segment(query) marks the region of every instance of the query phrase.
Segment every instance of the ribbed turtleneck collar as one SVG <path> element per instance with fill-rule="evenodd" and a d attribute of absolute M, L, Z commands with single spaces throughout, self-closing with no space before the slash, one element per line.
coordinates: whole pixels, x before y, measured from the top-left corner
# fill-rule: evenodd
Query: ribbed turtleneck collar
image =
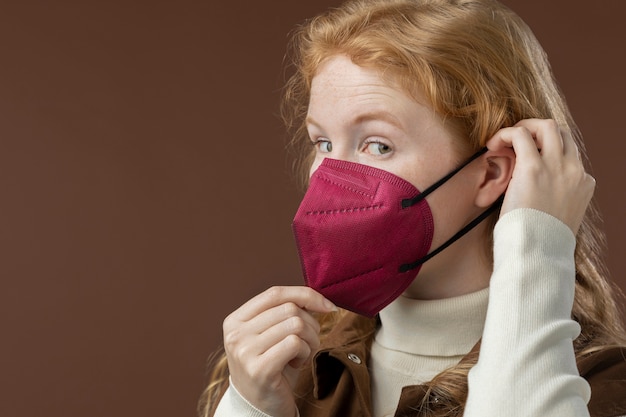
<path fill-rule="evenodd" d="M 476 292 L 456 297 L 437 300 L 416 300 L 401 296 L 380 312 L 380 319 L 382 324 L 376 335 L 376 342 L 388 349 L 412 354 L 430 356 L 451 356 L 467 354 L 481 337 L 483 330 L 487 309 L 489 289 L 487 288 Z"/>

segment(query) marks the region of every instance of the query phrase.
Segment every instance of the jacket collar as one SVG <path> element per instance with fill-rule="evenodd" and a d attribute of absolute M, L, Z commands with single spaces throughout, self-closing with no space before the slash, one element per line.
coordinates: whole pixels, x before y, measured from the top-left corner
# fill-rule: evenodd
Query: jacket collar
<path fill-rule="evenodd" d="M 342 374 L 347 370 L 351 375 L 354 382 L 354 389 L 359 398 L 363 410 L 371 410 L 370 376 L 368 368 L 370 347 L 374 338 L 375 332 L 380 323 L 377 319 L 370 319 L 353 313 L 345 312 L 345 316 L 338 322 L 323 341 L 313 360 L 313 370 L 314 396 L 317 400 L 321 400 L 334 392 L 338 385 Z M 416 404 L 421 404 L 428 392 L 427 387 L 418 385 L 405 387 L 402 392 L 398 407 L 398 415 L 403 415 L 402 410 L 414 412 Z M 460 361 L 468 361 L 478 354 L 480 342 Z"/>
<path fill-rule="evenodd" d="M 343 370 L 347 368 L 354 376 L 355 380 L 367 379 L 369 387 L 369 373 L 367 369 L 367 365 L 369 358 L 369 351 L 378 323 L 377 319 L 368 318 L 349 312 L 344 312 L 344 317 L 338 322 L 324 339 L 313 360 L 314 397 L 321 399 L 328 395 L 336 386 Z M 369 389 L 367 396 L 369 400 Z"/>

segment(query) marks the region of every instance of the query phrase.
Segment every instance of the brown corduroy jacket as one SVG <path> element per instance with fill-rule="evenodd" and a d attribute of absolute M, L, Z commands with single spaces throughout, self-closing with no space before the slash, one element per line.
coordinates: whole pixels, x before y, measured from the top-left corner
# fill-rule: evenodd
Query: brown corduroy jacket
<path fill-rule="evenodd" d="M 371 417 L 370 375 L 368 370 L 369 350 L 377 324 L 375 320 L 366 318 L 350 313 L 338 323 L 325 340 L 313 360 L 310 367 L 303 369 L 295 392 L 301 417 Z M 579 372 L 590 384 L 592 392 L 591 400 L 588 405 L 591 417 L 613 417 L 626 415 L 626 348 L 613 348 L 591 354 L 578 361 Z M 406 387 L 402 391 L 395 417 L 440 416 L 462 415 L 462 411 L 458 404 L 446 404 L 434 396 L 425 386 L 418 385 Z M 462 361 L 469 360 L 478 353 L 479 345 L 477 345 Z"/>

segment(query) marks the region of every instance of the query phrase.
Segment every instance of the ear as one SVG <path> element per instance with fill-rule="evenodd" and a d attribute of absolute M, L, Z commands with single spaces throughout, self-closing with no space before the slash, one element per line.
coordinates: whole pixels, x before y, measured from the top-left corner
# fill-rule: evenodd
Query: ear
<path fill-rule="evenodd" d="M 502 149 L 496 150 L 490 150 L 486 152 L 482 159 L 483 163 L 482 167 L 481 180 L 475 200 L 475 204 L 479 207 L 490 207 L 500 196 L 504 194 L 512 177 L 513 170 L 515 166 L 515 154 L 512 148 L 504 147 Z"/>

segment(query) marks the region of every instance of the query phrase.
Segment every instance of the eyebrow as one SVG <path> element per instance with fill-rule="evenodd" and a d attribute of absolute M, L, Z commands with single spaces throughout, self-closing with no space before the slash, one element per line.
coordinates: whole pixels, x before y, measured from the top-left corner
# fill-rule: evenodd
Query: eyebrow
<path fill-rule="evenodd" d="M 358 115 L 353 121 L 355 124 L 360 124 L 371 121 L 382 121 L 395 127 L 398 129 L 402 130 L 403 126 L 399 119 L 393 114 L 386 111 L 373 111 Z"/>
<path fill-rule="evenodd" d="M 352 123 L 357 124 L 361 124 L 372 121 L 382 121 L 400 130 L 403 130 L 403 126 L 399 119 L 391 113 L 384 111 L 372 111 L 357 115 L 352 121 Z M 313 125 L 319 128 L 320 124 L 315 121 L 310 115 L 307 115 L 305 122 L 308 125 Z"/>

